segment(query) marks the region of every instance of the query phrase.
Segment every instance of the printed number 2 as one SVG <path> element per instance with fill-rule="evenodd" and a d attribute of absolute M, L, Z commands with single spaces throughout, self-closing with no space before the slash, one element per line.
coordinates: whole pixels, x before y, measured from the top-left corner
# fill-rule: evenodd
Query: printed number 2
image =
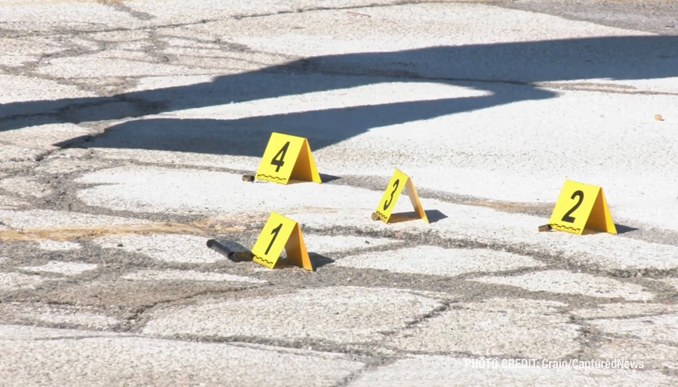
<path fill-rule="evenodd" d="M 265 252 L 265 255 L 268 255 L 269 252 L 282 227 L 282 222 L 280 225 L 273 229 L 271 235 L 272 233 L 273 237 Z"/>
<path fill-rule="evenodd" d="M 277 166 L 276 170 L 276 174 L 280 169 L 284 164 L 284 159 L 287 151 L 290 144 L 289 140 L 280 150 L 274 157 L 271 162 L 271 164 Z M 279 160 L 276 159 L 279 157 Z"/>
<path fill-rule="evenodd" d="M 393 187 L 393 191 L 391 192 L 390 199 L 385 202 L 383 208 L 384 211 L 386 211 L 388 207 L 392 204 L 394 194 L 399 186 L 399 179 L 398 179 L 394 182 Z"/>
<path fill-rule="evenodd" d="M 571 197 L 571 199 L 575 199 L 575 197 L 578 197 L 579 199 L 577 203 L 563 216 L 562 221 L 565 222 L 573 223 L 575 222 L 575 218 L 570 216 L 574 211 L 576 211 L 583 201 L 584 197 L 584 193 L 580 190 L 576 190 Z"/>

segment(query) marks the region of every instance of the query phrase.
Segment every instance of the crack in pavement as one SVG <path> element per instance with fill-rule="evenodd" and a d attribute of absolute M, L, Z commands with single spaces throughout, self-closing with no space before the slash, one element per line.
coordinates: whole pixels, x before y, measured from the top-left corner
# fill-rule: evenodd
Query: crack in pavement
<path fill-rule="evenodd" d="M 678 96 L 678 92 L 670 92 L 651 90 L 635 90 L 635 87 L 626 88 L 622 85 L 589 83 L 583 82 L 566 83 L 550 82 L 537 82 L 533 85 L 547 89 L 554 90 L 582 91 L 587 92 L 598 92 L 608 94 L 639 95 L 668 96 Z"/>
<path fill-rule="evenodd" d="M 224 343 L 255 344 L 281 348 L 300 349 L 329 353 L 346 354 L 365 357 L 381 357 L 381 348 L 373 343 L 366 343 L 360 342 L 356 343 L 350 342 L 339 343 L 332 341 L 317 339 L 294 339 L 288 340 L 266 337 L 233 335 L 229 336 L 207 335 L 179 334 L 173 335 L 154 335 L 149 337 L 171 340 L 210 343 Z"/>
<path fill-rule="evenodd" d="M 479 243 L 471 238 L 392 230 L 368 231 L 355 227 L 303 227 L 303 232 L 318 236 L 342 235 L 391 238 L 402 242 L 397 245 L 350 249 L 326 255 L 338 259 L 360 252 L 391 251 L 423 244 L 451 248 L 486 249 L 529 256 L 548 265 L 543 267 L 467 273 L 449 277 L 393 273 L 385 271 L 342 268 L 332 265 L 320 268 L 310 280 L 291 270 L 252 272 L 249 264 L 233 264 L 225 260 L 211 264 L 164 262 L 156 261 L 142 252 L 127 252 L 96 247 L 91 239 L 106 235 L 141 234 L 217 235 L 251 245 L 263 225 L 263 220 L 249 221 L 236 215 L 217 224 L 210 224 L 205 215 L 177 215 L 170 213 L 138 213 L 85 205 L 77 196 L 79 191 L 96 185 L 75 184 L 73 180 L 87 173 L 117 166 L 155 166 L 245 174 L 251 172 L 225 168 L 167 164 L 105 158 L 91 150 L 88 158 L 107 163 L 89 170 L 52 174 L 34 169 L 36 165 L 11 170 L 10 176 L 35 177 L 53 189 L 53 193 L 45 198 L 28 199 L 27 211 L 34 209 L 64 210 L 75 213 L 99 215 L 104 214 L 135 219 L 157 221 L 156 225 L 39 229 L 0 231 L 0 240 L 6 241 L 0 252 L 8 251 L 12 257 L 31 257 L 33 264 L 56 259 L 77 262 L 101 259 L 102 266 L 97 272 L 19 292 L 1 291 L 1 301 L 45 301 L 49 304 L 82 307 L 82 302 L 57 302 L 44 294 L 70 286 L 74 288 L 108 279 L 117 280 L 130 271 L 145 269 L 188 269 L 206 273 L 219 272 L 249 276 L 268 281 L 266 285 L 248 286 L 218 290 L 205 290 L 171 299 L 135 306 L 103 305 L 104 314 L 120 319 L 121 325 L 112 330 L 122 334 L 141 331 L 158 308 L 188 305 L 205 297 L 224 298 L 262 287 L 278 287 L 292 291 L 301 287 L 316 288 L 350 284 L 363 287 L 386 286 L 397 289 L 439 290 L 455 300 L 439 300 L 442 305 L 394 330 L 379 333 L 390 336 L 435 319 L 462 303 L 497 297 L 555 300 L 568 303 L 572 308 L 622 302 L 608 298 L 596 298 L 578 294 L 567 295 L 550 292 L 536 292 L 506 285 L 468 283 L 468 279 L 489 275 L 511 276 L 557 269 L 593 274 L 602 274 L 601 278 L 620 278 L 623 284 L 638 284 L 658 295 L 654 300 L 673 305 L 676 293 L 668 284 L 649 288 L 650 282 L 636 276 L 659 278 L 678 274 L 678 270 L 611 270 L 561 259 L 562 251 L 543 251 L 527 244 L 504 242 Z M 77 43 L 49 39 L 64 50 L 42 55 L 18 67 L 0 66 L 5 73 L 51 80 L 99 95 L 111 96 L 105 101 L 69 104 L 54 111 L 4 117 L 0 120 L 52 117 L 93 130 L 91 134 L 70 140 L 61 147 L 34 156 L 38 168 L 71 150 L 86 149 L 88 143 L 107 133 L 106 121 L 88 121 L 86 110 L 106 108 L 110 104 L 130 104 L 129 117 L 142 117 L 163 112 L 170 101 L 157 102 L 117 95 L 138 86 L 142 80 L 165 74 L 112 77 L 105 86 L 98 77 L 66 78 L 43 74 L 51 59 L 82 58 L 122 47 L 118 42 L 89 36 L 100 32 L 145 31 L 149 34 L 140 41 L 149 45 L 128 51 L 147 55 L 148 59 L 124 59 L 140 63 L 163 63 L 180 67 L 181 61 L 210 57 L 206 54 L 180 57 L 166 52 L 172 48 L 190 47 L 191 41 L 218 45 L 218 50 L 230 52 L 223 61 L 240 61 L 255 66 L 271 66 L 266 61 L 300 60 L 299 57 L 253 50 L 245 45 L 224 41 L 171 35 L 167 30 L 181 26 L 194 26 L 229 19 L 218 18 L 189 23 L 89 31 L 59 30 L 44 32 L 44 36 L 81 38 Z M 180 335 L 169 337 L 129 335 L 133 337 L 202 342 L 221 342 L 239 346 L 254 344 L 285 348 L 311 349 L 319 352 L 348 354 L 362 362 L 366 366 L 339 381 L 335 386 L 346 386 L 363 372 L 393 363 L 404 356 L 435 353 L 392 349 L 372 343 L 338 343 L 320 340 L 279 340 L 255 336 L 227 336 Z M 588 83 L 520 82 L 505 80 L 424 77 L 413 72 L 372 69 L 331 70 L 323 68 L 322 63 L 311 58 L 289 66 L 265 70 L 269 73 L 319 74 L 362 77 L 381 76 L 393 81 L 411 80 L 511 85 L 554 90 L 595 91 L 607 93 L 673 96 L 677 93 L 636 90 L 629 86 Z M 419 196 L 449 203 L 486 207 L 505 212 L 547 216 L 554 205 L 505 202 L 422 189 Z M 579 351 L 571 356 L 581 359 L 591 358 L 602 341 L 614 336 L 593 329 L 593 318 L 573 318 L 572 323 L 579 326 Z M 51 238 L 79 241 L 85 252 L 71 253 L 37 252 L 33 242 Z M 335 181 L 327 183 L 381 191 L 387 182 L 387 178 L 344 176 Z M 371 5 L 358 7 L 320 7 L 266 14 L 236 15 L 233 19 L 245 19 L 306 12 L 371 8 Z M 110 6 L 117 11 L 126 13 L 140 20 L 150 20 L 154 17 L 121 3 Z M 268 56 L 261 61 L 238 58 L 237 52 L 261 53 Z M 443 356 L 478 358 L 469 352 L 439 352 Z M 663 314 L 618 316 L 621 320 Z M 192 65 L 221 71 L 226 66 Z M 22 198 L 22 194 L 0 191 L 10 197 Z M 195 289 L 193 283 L 182 285 L 181 290 Z M 19 30 L 2 29 L 3 33 L 20 34 Z M 82 330 L 82 324 L 60 324 Z M 37 322 L 37 326 L 56 326 L 48 322 Z M 387 6 L 418 3 L 409 1 Z M 18 259 L 12 258 L 11 264 L 20 264 Z M 620 235 L 631 238 L 635 233 Z M 170 39 L 183 39 L 178 44 Z M 81 338 L 99 338 L 94 335 Z M 132 296 L 122 293 L 121 298 Z"/>
<path fill-rule="evenodd" d="M 191 300 L 207 296 L 215 296 L 255 289 L 272 286 L 269 284 L 259 284 L 218 290 L 207 290 L 188 295 L 170 300 L 163 300 L 147 305 L 143 305 L 132 311 L 132 315 L 127 318 L 126 322 L 122 328 L 124 332 L 139 332 L 147 323 L 149 319 L 146 314 L 164 305 L 172 305 L 180 303 L 184 301 Z"/>
<path fill-rule="evenodd" d="M 34 206 L 39 209 L 54 209 L 67 208 L 76 212 L 90 213 L 93 211 L 115 216 L 139 218 L 151 216 L 154 220 L 158 218 L 158 214 L 143 214 L 126 211 L 120 211 L 86 205 L 77 199 L 77 192 L 87 186 L 70 183 L 63 184 L 67 180 L 73 181 L 84 174 L 93 171 L 78 171 L 71 173 L 60 175 L 62 179 L 55 180 L 52 174 L 46 181 L 51 187 L 54 193 L 41 198 L 32 199 L 22 198 L 31 201 Z M 420 198 L 435 199 L 446 203 L 491 208 L 497 211 L 508 213 L 517 213 L 548 218 L 553 208 L 554 203 L 534 204 L 494 200 L 466 195 L 460 195 L 428 189 L 419 189 Z M 244 170 L 233 170 L 228 168 L 172 164 L 152 163 L 126 159 L 124 163 L 114 160 L 106 160 L 113 163 L 93 170 L 107 169 L 117 165 L 158 166 L 171 169 L 205 170 L 241 174 L 246 174 L 252 172 Z M 384 178 L 372 178 L 348 176 L 344 176 L 326 184 L 342 185 L 372 190 L 381 192 L 388 179 Z M 617 236 L 621 237 L 668 245 L 678 245 L 678 232 L 673 232 L 669 230 L 661 230 L 666 236 L 665 240 L 657 241 L 649 232 L 642 232 L 646 227 L 638 226 L 635 231 L 625 232 Z M 98 137 L 107 134 L 105 130 L 97 134 L 78 137 L 64 143 L 63 148 L 42 152 L 35 160 L 41 162 L 59 151 L 65 149 L 78 148 Z M 151 103 L 137 108 L 153 111 L 162 109 L 162 103 Z M 33 169 L 29 169 L 29 176 L 34 176 L 40 180 L 45 182 L 45 174 L 38 173 Z M 137 101 L 129 99 L 120 99 L 125 102 L 141 104 Z M 11 175 L 18 176 L 26 172 L 16 171 Z M 170 217 L 163 220 L 167 222 L 177 221 Z M 66 113 L 60 113 L 62 117 L 66 120 Z M 629 228 L 630 227 L 617 224 L 617 227 Z M 312 230 L 321 234 L 321 230 Z"/>
<path fill-rule="evenodd" d="M 117 11 L 127 14 L 135 18 L 140 20 L 145 21 L 151 20 L 157 17 L 149 13 L 138 11 L 121 1 L 117 0 L 100 0 L 99 2 L 110 6 Z"/>
<path fill-rule="evenodd" d="M 105 335 L 87 335 L 83 336 L 67 336 L 45 337 L 41 338 L 19 339 L 7 339 L 6 341 L 52 341 L 69 340 L 73 340 L 77 341 L 82 340 L 102 338 L 105 339 L 109 339 L 116 338 L 115 336 Z M 17 325 L 22 326 L 22 324 L 12 324 Z M 127 337 L 136 337 L 134 336 L 124 336 Z M 5 341 L 5 339 L 1 340 Z"/>
<path fill-rule="evenodd" d="M 307 12 L 360 9 L 371 8 L 384 8 L 426 3 L 439 3 L 439 0 L 419 0 L 415 1 L 396 1 L 390 4 L 374 4 L 353 6 L 337 7 L 316 7 L 300 8 L 292 10 L 283 10 L 278 12 L 257 14 L 246 14 L 226 15 L 217 18 L 205 19 L 180 23 L 175 23 L 148 25 L 130 28 L 123 27 L 96 29 L 98 30 L 76 30 L 76 29 L 49 31 L 32 31 L 27 34 L 22 30 L 18 29 L 0 28 L 0 31 L 5 38 L 18 38 L 38 36 L 48 36 L 77 34 L 85 34 L 107 32 L 142 31 L 152 29 L 161 29 L 185 27 L 204 24 L 221 21 L 228 19 L 243 20 L 241 19 L 256 18 L 288 14 L 297 14 Z M 109 3 L 114 9 L 130 14 L 126 9 L 130 9 L 136 14 L 132 16 L 140 20 L 146 21 L 152 19 L 147 17 L 157 18 L 155 16 L 144 12 L 135 11 L 130 7 L 117 0 L 102 0 L 103 3 Z M 106 25 L 101 23 L 84 23 L 91 25 Z M 143 15 L 146 19 L 141 19 L 139 15 Z M 15 32 L 14 36 L 11 32 Z"/>

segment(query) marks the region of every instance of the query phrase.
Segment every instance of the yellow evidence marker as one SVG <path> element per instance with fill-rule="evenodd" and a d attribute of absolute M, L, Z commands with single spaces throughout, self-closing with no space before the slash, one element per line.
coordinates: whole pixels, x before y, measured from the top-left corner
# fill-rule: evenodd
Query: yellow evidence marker
<path fill-rule="evenodd" d="M 602 188 L 567 180 L 562 190 L 551 217 L 549 224 L 555 230 L 581 235 L 585 229 L 607 232 L 613 234 L 618 234 L 612 219 Z"/>
<path fill-rule="evenodd" d="M 274 268 L 284 248 L 287 254 L 287 258 L 296 265 L 308 270 L 313 271 L 314 269 L 306 249 L 302 234 L 301 229 L 298 223 L 277 213 L 272 212 L 252 250 L 253 257 L 253 261 L 262 265 L 270 269 Z"/>
<path fill-rule="evenodd" d="M 256 175 L 256 179 L 277 183 L 286 184 L 292 179 L 308 181 L 312 181 L 318 183 L 322 182 L 313 159 L 307 139 L 273 132 L 270 138 Z"/>
<path fill-rule="evenodd" d="M 398 169 L 396 169 L 395 173 L 390 181 L 375 213 L 384 223 L 388 223 L 394 208 L 404 187 L 405 188 L 408 195 L 417 215 L 427 223 L 429 222 L 421 203 L 411 178 Z"/>

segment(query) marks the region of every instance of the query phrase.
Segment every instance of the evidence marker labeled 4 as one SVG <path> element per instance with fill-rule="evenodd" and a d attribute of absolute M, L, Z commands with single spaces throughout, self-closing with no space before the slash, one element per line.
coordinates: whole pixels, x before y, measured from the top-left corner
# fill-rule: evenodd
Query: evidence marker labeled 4
<path fill-rule="evenodd" d="M 311 181 L 317 183 L 322 183 L 314 161 L 308 141 L 304 138 L 273 132 L 270 138 L 257 172 L 255 176 L 256 179 L 266 181 L 283 184 L 288 184 L 291 179 L 306 181 Z"/>

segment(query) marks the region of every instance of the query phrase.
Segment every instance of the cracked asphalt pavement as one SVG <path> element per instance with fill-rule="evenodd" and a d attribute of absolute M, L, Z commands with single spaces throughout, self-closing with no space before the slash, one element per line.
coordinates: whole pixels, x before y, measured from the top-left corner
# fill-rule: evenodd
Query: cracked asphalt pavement
<path fill-rule="evenodd" d="M 676 386 L 678 379 L 678 5 L 669 1 L 400 1 L 372 0 L 322 1 L 50 0 L 38 1 L 0 0 L 0 386 L 425 386 L 481 385 Z M 249 261 L 235 263 L 205 246 L 214 238 L 238 251 L 251 249 L 272 211 L 298 221 L 316 272 L 284 264 L 272 271 Z M 619 235 L 537 232 L 547 221 L 567 179 L 603 187 Z M 323 184 L 243 182 L 240 175 L 255 173 L 272 131 L 308 138 Z M 431 223 L 413 220 L 386 224 L 370 219 L 396 167 L 412 177 Z M 412 212 L 409 201 L 401 198 L 394 212 Z"/>

